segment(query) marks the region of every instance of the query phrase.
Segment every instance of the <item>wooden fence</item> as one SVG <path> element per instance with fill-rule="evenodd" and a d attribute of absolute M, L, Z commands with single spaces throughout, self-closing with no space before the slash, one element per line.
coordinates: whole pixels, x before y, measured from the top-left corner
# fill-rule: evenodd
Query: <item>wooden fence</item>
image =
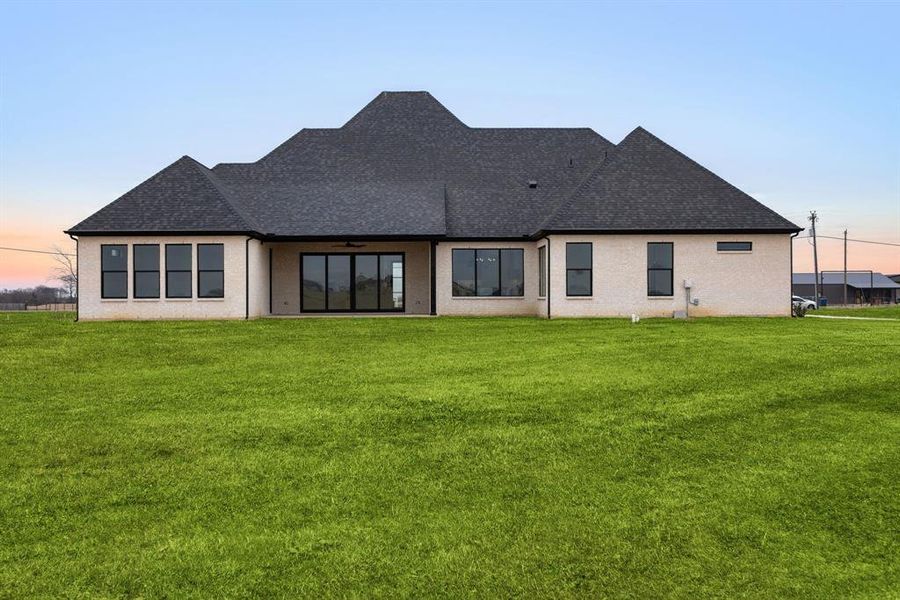
<path fill-rule="evenodd" d="M 61 312 L 68 311 L 76 311 L 76 303 L 57 303 L 37 305 L 29 305 L 26 303 L 0 303 L 0 311 L 57 311 Z"/>

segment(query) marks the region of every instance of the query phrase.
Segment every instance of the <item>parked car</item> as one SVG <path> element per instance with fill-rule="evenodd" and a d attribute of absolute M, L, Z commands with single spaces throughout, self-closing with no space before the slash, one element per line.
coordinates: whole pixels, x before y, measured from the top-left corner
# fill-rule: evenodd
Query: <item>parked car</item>
<path fill-rule="evenodd" d="M 806 310 L 815 310 L 817 307 L 814 301 L 798 296 L 792 296 L 792 304 L 795 306 L 799 306 Z"/>

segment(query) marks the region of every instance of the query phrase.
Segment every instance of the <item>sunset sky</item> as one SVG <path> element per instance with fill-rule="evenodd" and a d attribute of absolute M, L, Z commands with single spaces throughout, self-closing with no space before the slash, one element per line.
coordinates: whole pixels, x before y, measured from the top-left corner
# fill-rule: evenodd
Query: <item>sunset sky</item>
<path fill-rule="evenodd" d="M 381 90 L 428 90 L 469 126 L 589 126 L 615 143 L 639 124 L 804 228 L 809 210 L 819 211 L 819 234 L 838 237 L 846 227 L 851 238 L 900 244 L 900 4 L 586 4 L 486 4 L 128 3 L 23 3 L 0 4 L 0 246 L 44 250 L 56 244 L 74 251 L 74 245 L 62 232 L 184 154 L 211 166 L 219 162 L 254 161 L 303 127 L 338 127 Z M 49 256 L 0 250 L 0 289 L 47 283 L 52 261 Z M 850 243 L 849 268 L 900 273 L 900 247 Z M 820 268 L 842 267 L 841 242 L 825 238 L 820 244 Z M 795 241 L 795 271 L 812 270 L 812 251 L 806 239 Z"/>

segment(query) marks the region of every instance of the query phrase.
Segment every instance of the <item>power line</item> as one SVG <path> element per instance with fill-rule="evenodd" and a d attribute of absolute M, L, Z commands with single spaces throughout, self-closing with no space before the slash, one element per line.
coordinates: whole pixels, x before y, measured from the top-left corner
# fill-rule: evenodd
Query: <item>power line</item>
<path fill-rule="evenodd" d="M 0 247 L 0 250 L 16 251 L 20 252 L 35 253 L 52 255 L 56 256 L 61 255 L 72 257 L 76 257 L 77 255 L 60 252 L 43 251 L 39 250 L 18 248 L 6 247 Z"/>
<path fill-rule="evenodd" d="M 872 244 L 892 246 L 900 247 L 900 243 L 880 242 L 876 241 L 853 239 L 848 238 L 847 241 Z M 819 234 L 815 234 L 817 238 L 824 238 L 838 240 L 844 240 L 843 237 L 828 236 Z M 813 236 L 798 236 L 798 239 L 807 239 Z"/>

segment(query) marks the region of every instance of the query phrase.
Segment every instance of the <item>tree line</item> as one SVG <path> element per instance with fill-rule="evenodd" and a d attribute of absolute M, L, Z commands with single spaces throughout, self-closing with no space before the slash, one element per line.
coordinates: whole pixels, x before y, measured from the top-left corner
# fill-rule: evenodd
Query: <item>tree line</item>
<path fill-rule="evenodd" d="M 75 298 L 65 289 L 61 287 L 39 285 L 31 288 L 5 289 L 0 290 L 0 304 L 8 303 L 25 304 L 31 306 L 58 303 L 71 303 L 75 302 Z"/>

